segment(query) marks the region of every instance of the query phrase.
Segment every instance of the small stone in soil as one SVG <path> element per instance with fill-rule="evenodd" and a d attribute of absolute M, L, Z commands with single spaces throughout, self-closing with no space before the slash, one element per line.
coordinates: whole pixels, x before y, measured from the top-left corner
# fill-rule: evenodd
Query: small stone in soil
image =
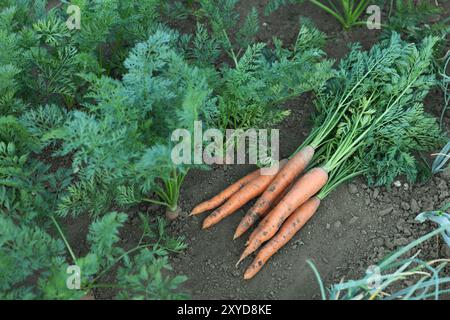
<path fill-rule="evenodd" d="M 379 212 L 379 215 L 384 216 L 391 213 L 393 211 L 393 207 L 391 206 L 388 207 L 384 209 Z"/>
<path fill-rule="evenodd" d="M 403 237 L 399 238 L 394 240 L 394 245 L 397 246 L 403 246 L 409 243 L 408 239 L 407 239 Z"/>
<path fill-rule="evenodd" d="M 438 188 L 442 191 L 446 191 L 447 189 L 447 184 L 445 180 L 440 180 L 438 184 L 437 185 Z"/>
<path fill-rule="evenodd" d="M 411 230 L 407 227 L 404 227 L 403 229 L 403 233 L 407 236 L 413 235 L 412 234 Z"/>
<path fill-rule="evenodd" d="M 407 202 L 403 201 L 402 200 L 401 205 L 402 209 L 407 210 L 411 209 L 410 208 L 410 206 Z"/>
<path fill-rule="evenodd" d="M 375 188 L 373 192 L 372 197 L 373 199 L 377 199 L 379 194 L 379 189 L 377 188 Z"/>
<path fill-rule="evenodd" d="M 355 216 L 351 218 L 349 222 L 350 224 L 354 224 L 359 218 L 360 217 Z"/>
<path fill-rule="evenodd" d="M 379 247 L 383 246 L 384 242 L 384 240 L 380 238 L 376 238 L 378 239 L 375 239 L 374 244 L 375 246 Z"/>
<path fill-rule="evenodd" d="M 449 195 L 448 191 L 442 191 L 439 195 L 439 199 L 441 200 L 446 199 Z"/>
<path fill-rule="evenodd" d="M 410 206 L 413 213 L 419 213 L 420 209 L 420 208 L 417 201 L 413 198 L 412 200 L 411 198 L 411 202 Z"/>
<path fill-rule="evenodd" d="M 443 258 L 450 258 L 450 247 L 448 246 L 444 243 L 443 242 L 441 250 L 441 254 Z"/>
<path fill-rule="evenodd" d="M 334 228 L 338 229 L 339 228 L 341 227 L 342 223 L 340 221 L 336 221 L 334 224 Z"/>
<path fill-rule="evenodd" d="M 394 249 L 394 245 L 392 241 L 389 239 L 385 239 L 384 244 L 386 247 L 387 248 L 390 250 Z"/>
<path fill-rule="evenodd" d="M 356 194 L 358 191 L 358 189 L 356 185 L 352 183 L 351 182 L 348 186 L 349 192 L 351 194 Z"/>

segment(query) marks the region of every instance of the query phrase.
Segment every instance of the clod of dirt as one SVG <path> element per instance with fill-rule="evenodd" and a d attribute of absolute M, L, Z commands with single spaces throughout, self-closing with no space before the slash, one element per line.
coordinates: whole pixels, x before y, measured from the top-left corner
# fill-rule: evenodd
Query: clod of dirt
<path fill-rule="evenodd" d="M 450 247 L 444 244 L 442 247 L 441 252 L 442 258 L 450 258 Z"/>
<path fill-rule="evenodd" d="M 360 217 L 354 216 L 350 219 L 349 224 L 354 224 L 359 218 Z"/>
<path fill-rule="evenodd" d="M 391 206 L 387 207 L 387 208 L 380 211 L 379 214 L 380 216 L 384 216 L 391 213 L 392 212 L 394 208 Z"/>
<path fill-rule="evenodd" d="M 337 229 L 341 227 L 342 225 L 343 224 L 339 221 L 336 221 L 334 224 L 334 228 Z"/>
<path fill-rule="evenodd" d="M 444 179 L 448 181 L 450 181 L 450 167 L 449 167 L 441 173 L 441 177 Z"/>
<path fill-rule="evenodd" d="M 448 188 L 447 184 L 445 180 L 439 179 L 438 182 L 437 187 L 442 191 L 447 191 L 448 189 Z"/>
<path fill-rule="evenodd" d="M 410 209 L 410 206 L 407 202 L 403 201 L 402 200 L 401 205 L 402 209 L 405 210 L 405 211 Z"/>
<path fill-rule="evenodd" d="M 375 201 L 377 198 L 378 198 L 380 190 L 377 188 L 376 188 L 373 190 L 372 197 Z"/>
<path fill-rule="evenodd" d="M 401 237 L 394 240 L 394 245 L 398 247 L 404 246 L 408 244 L 409 242 L 409 240 L 408 239 L 404 237 Z"/>
<path fill-rule="evenodd" d="M 412 212 L 415 213 L 419 213 L 420 211 L 420 207 L 417 201 L 413 198 L 414 199 L 411 199 L 410 207 Z"/>
<path fill-rule="evenodd" d="M 351 182 L 348 186 L 349 192 L 351 194 L 356 194 L 358 191 L 358 189 L 356 185 L 352 183 Z"/>

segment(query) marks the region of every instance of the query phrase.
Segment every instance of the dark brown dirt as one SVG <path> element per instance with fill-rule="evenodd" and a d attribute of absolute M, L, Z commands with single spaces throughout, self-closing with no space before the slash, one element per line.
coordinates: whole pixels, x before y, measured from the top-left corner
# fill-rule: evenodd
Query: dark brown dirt
<path fill-rule="evenodd" d="M 172 258 L 172 263 L 176 271 L 187 275 L 189 279 L 184 288 L 195 299 L 314 299 L 319 297 L 319 288 L 312 272 L 306 264 L 307 259 L 313 260 L 327 284 L 334 283 L 344 277 L 355 277 L 363 275 L 367 267 L 377 262 L 391 251 L 432 230 L 434 226 L 429 223 L 417 224 L 413 219 L 420 211 L 439 208 L 443 204 L 450 201 L 449 190 L 450 176 L 441 175 L 421 185 L 409 186 L 403 182 L 401 187 L 394 187 L 389 191 L 384 188 L 371 189 L 366 186 L 363 180 L 354 181 L 351 185 L 343 185 L 326 199 L 316 215 L 288 245 L 275 255 L 258 275 L 250 281 L 243 281 L 243 272 L 248 260 L 238 268 L 234 266 L 244 246 L 245 239 L 231 240 L 234 230 L 248 205 L 210 230 L 201 231 L 201 222 L 204 216 L 191 218 L 183 217 L 170 225 L 173 233 L 186 236 L 188 250 Z M 325 13 L 310 4 L 286 6 L 269 17 L 263 17 L 264 26 L 258 36 L 260 41 L 269 41 L 274 35 L 280 38 L 287 44 L 291 44 L 295 39 L 299 24 L 299 16 L 304 16 L 313 20 L 318 27 L 330 36 L 326 51 L 330 57 L 338 59 L 348 53 L 348 43 L 358 41 L 367 49 L 378 40 L 379 32 L 361 28 L 343 32 L 337 22 Z M 189 212 L 197 203 L 212 196 L 253 168 L 249 166 L 220 166 L 208 171 L 190 171 L 182 190 L 181 205 L 185 212 Z M 307 95 L 285 105 L 294 112 L 280 127 L 281 156 L 287 156 L 301 143 L 310 130 L 309 116 L 312 111 L 312 99 Z M 450 250 L 446 249 L 438 237 L 422 246 L 422 254 L 425 258 L 450 257 Z M 442 103 L 441 94 L 437 91 L 431 93 L 427 101 L 427 108 L 434 113 L 438 113 Z M 261 13 L 267 1 L 244 0 L 239 8 L 244 15 L 254 5 Z M 446 12 L 450 12 L 450 7 L 447 2 Z"/>

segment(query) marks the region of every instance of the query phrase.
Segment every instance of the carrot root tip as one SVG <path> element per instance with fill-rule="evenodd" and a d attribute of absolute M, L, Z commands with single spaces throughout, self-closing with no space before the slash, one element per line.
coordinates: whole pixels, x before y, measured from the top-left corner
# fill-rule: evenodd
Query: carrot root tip
<path fill-rule="evenodd" d="M 203 230 L 209 228 L 211 225 L 208 223 L 203 223 L 202 228 Z"/>
<path fill-rule="evenodd" d="M 246 273 L 245 273 L 243 278 L 245 279 L 243 280 L 249 280 L 254 277 L 252 276 L 254 275 L 249 275 Z"/>

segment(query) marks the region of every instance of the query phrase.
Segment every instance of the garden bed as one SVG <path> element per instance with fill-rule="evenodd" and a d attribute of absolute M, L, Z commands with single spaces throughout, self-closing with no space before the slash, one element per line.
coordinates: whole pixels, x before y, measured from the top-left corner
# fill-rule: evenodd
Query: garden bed
<path fill-rule="evenodd" d="M 376 263 L 391 251 L 404 245 L 433 229 L 431 223 L 420 224 L 413 220 L 419 212 L 438 208 L 450 201 L 450 175 L 441 174 L 424 183 L 412 186 L 402 182 L 401 187 L 369 189 L 362 178 L 342 186 L 328 197 L 313 219 L 286 247 L 273 257 L 263 271 L 250 281 L 244 281 L 242 277 L 246 264 L 242 264 L 238 269 L 234 266 L 245 243 L 245 239 L 231 240 L 235 229 L 240 219 L 251 206 L 247 205 L 236 214 L 209 230 L 200 232 L 202 217 L 185 217 L 173 223 L 171 228 L 176 234 L 185 235 L 188 249 L 173 259 L 175 270 L 188 276 L 186 288 L 194 299 L 304 299 L 319 298 L 319 287 L 312 271 L 305 262 L 311 258 L 328 284 L 339 282 L 342 277 L 348 278 L 361 276 L 369 266 Z M 320 30 L 327 33 L 330 38 L 326 50 L 328 55 L 336 59 L 342 58 L 348 51 L 348 43 L 359 41 L 367 49 L 378 41 L 379 31 L 362 28 L 344 32 L 336 21 L 310 4 L 286 6 L 270 16 L 262 19 L 266 24 L 259 33 L 259 41 L 269 41 L 273 35 L 279 37 L 287 43 L 295 41 L 299 16 L 305 16 L 313 20 Z M 250 170 L 251 166 L 235 165 L 215 168 L 211 171 L 191 171 L 186 179 L 182 192 L 181 205 L 185 212 L 189 212 L 196 204 L 211 197 Z M 313 108 L 311 97 L 304 97 L 285 105 L 294 112 L 280 127 L 281 157 L 290 155 L 304 139 L 310 130 L 309 116 Z M 437 238 L 424 244 L 422 255 L 429 259 L 450 258 L 450 250 Z M 426 107 L 428 111 L 438 115 L 442 106 L 442 95 L 438 90 L 427 96 Z M 244 13 L 253 5 L 262 11 L 266 1 L 242 1 L 241 9 Z M 445 13 L 450 15 L 450 3 L 445 3 Z M 447 129 L 450 120 L 446 117 Z"/>
<path fill-rule="evenodd" d="M 260 274 L 250 281 L 243 280 L 242 275 L 247 264 L 235 267 L 245 242 L 244 238 L 232 241 L 233 233 L 241 218 L 252 205 L 248 204 L 235 214 L 207 231 L 201 231 L 202 217 L 188 217 L 187 213 L 198 203 L 213 196 L 254 168 L 246 165 L 214 166 L 210 171 L 191 170 L 183 184 L 180 204 L 185 214 L 170 224 L 172 234 L 185 237 L 188 248 L 181 253 L 171 257 L 172 264 L 176 272 L 187 276 L 189 280 L 181 287 L 194 299 L 318 299 L 320 295 L 319 285 L 306 261 L 310 259 L 315 263 L 326 284 L 337 283 L 343 278 L 355 278 L 365 274 L 367 267 L 378 262 L 390 252 L 435 229 L 431 223 L 420 224 L 413 219 L 422 211 L 435 209 L 450 201 L 450 174 L 441 174 L 414 186 L 400 180 L 401 185 L 388 190 L 384 187 L 370 189 L 362 178 L 341 186 L 326 199 L 316 215 L 289 243 L 285 248 L 275 255 Z M 238 7 L 243 16 L 254 5 L 261 14 L 263 26 L 258 34 L 257 40 L 268 43 L 276 35 L 288 45 L 293 43 L 296 39 L 300 16 L 309 17 L 329 38 L 326 49 L 328 56 L 339 60 L 349 52 L 349 43 L 360 42 L 366 50 L 379 40 L 380 31 L 361 28 L 343 31 L 338 23 L 328 15 L 309 4 L 287 6 L 265 18 L 262 13 L 267 1 L 243 0 Z M 311 129 L 310 116 L 313 109 L 312 96 L 305 95 L 284 105 L 293 112 L 280 126 L 280 156 L 285 157 L 292 153 L 305 138 Z M 450 257 L 450 249 L 437 237 L 421 246 L 421 256 L 427 260 Z M 439 116 L 442 106 L 442 93 L 435 89 L 426 99 L 426 110 Z M 123 232 L 124 242 L 132 242 L 139 220 L 136 216 Z M 109 298 L 113 291 L 101 290 L 96 292 L 96 298 Z M 153 206 L 147 211 L 164 213 L 160 208 Z M 450 3 L 445 3 L 445 13 L 450 15 Z M 181 27 L 189 30 L 193 27 L 186 23 Z M 445 118 L 446 128 L 449 128 L 450 118 Z"/>
<path fill-rule="evenodd" d="M 418 223 L 414 218 L 423 211 L 437 210 L 450 202 L 450 168 L 434 175 L 427 169 L 428 176 L 412 185 L 403 175 L 390 180 L 401 171 L 414 181 L 419 165 L 432 163 L 432 155 L 426 153 L 448 138 L 450 123 L 448 111 L 442 120 L 443 136 L 434 120 L 424 115 L 421 103 L 437 69 L 438 38 L 426 38 L 423 46 L 410 44 L 393 35 L 390 41 L 380 42 L 384 31 L 355 26 L 344 31 L 338 21 L 310 2 L 282 6 L 269 16 L 263 14 L 269 0 L 240 0 L 235 12 L 232 5 L 225 11 L 208 1 L 154 1 L 112 2 L 102 7 L 93 2 L 83 3 L 84 29 L 70 29 L 66 4 L 50 0 L 45 7 L 36 3 L 28 15 L 27 4 L 2 6 L 0 21 L 9 27 L 0 33 L 0 43 L 6 47 L 0 66 L 6 85 L 1 87 L 0 186 L 0 264 L 5 267 L 0 289 L 0 299 L 180 299 L 320 299 L 320 286 L 308 260 L 312 261 L 327 287 L 344 279 L 358 278 L 392 252 L 437 228 L 433 222 Z M 277 128 L 280 134 L 280 158 L 289 158 L 305 141 L 316 154 L 309 164 L 328 177 L 302 194 L 290 191 L 277 206 L 271 201 L 300 174 L 301 159 L 277 177 L 293 179 L 280 187 L 258 177 L 247 184 L 252 187 L 262 181 L 273 196 L 266 204 L 280 215 L 269 214 L 269 226 L 262 224 L 257 242 L 273 236 L 288 216 L 309 215 L 300 209 L 312 197 L 323 200 L 317 213 L 250 281 L 242 279 L 250 259 L 235 267 L 248 237 L 232 240 L 237 224 L 255 201 L 250 201 L 218 224 L 201 230 L 205 215 L 188 215 L 197 204 L 209 199 L 255 169 L 254 165 L 212 165 L 205 171 L 190 163 L 175 163 L 168 137 L 179 128 L 191 134 L 200 119 L 205 129 Z M 424 261 L 450 258 L 450 249 L 437 234 L 414 249 Z M 425 98 L 425 110 L 439 119 L 443 107 L 443 92 L 436 87 Z M 67 269 L 78 266 L 78 289 L 69 286 Z M 450 16 L 450 2 L 439 3 L 443 10 L 436 22 Z M 309 180 L 302 176 L 291 190 L 309 189 Z M 383 187 L 370 187 L 362 175 L 376 177 Z M 299 220 L 282 225 L 301 228 L 304 222 Z M 359 42 L 363 50 L 375 49 L 366 54 L 349 44 Z M 326 35 L 325 56 L 320 48 L 325 40 L 315 26 Z M 353 174 L 361 176 L 341 185 L 345 179 Z M 167 213 L 182 213 L 172 221 Z M 238 26 L 233 19 L 236 12 L 241 17 Z M 326 58 L 336 61 L 334 71 Z M 381 22 L 387 21 L 387 12 L 383 12 Z M 395 126 L 406 123 L 411 130 Z M 383 65 L 380 73 L 373 69 Z"/>

